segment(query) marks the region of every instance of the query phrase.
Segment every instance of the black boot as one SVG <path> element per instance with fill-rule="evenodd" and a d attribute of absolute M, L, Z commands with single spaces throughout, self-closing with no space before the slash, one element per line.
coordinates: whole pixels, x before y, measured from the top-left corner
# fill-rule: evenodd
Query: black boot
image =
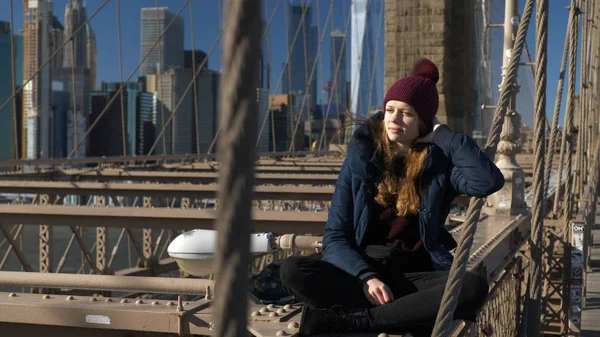
<path fill-rule="evenodd" d="M 304 336 L 326 333 L 346 333 L 369 332 L 370 326 L 367 311 L 363 310 L 359 312 L 348 312 L 339 308 L 325 309 L 319 309 L 305 304 L 303 309 L 300 322 L 299 335 Z"/>

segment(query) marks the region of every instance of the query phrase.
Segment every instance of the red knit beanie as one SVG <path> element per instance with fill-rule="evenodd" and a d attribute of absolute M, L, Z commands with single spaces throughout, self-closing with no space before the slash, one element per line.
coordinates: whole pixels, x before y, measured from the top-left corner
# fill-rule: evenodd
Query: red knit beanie
<path fill-rule="evenodd" d="M 383 105 L 383 109 L 385 109 L 387 102 L 391 100 L 401 101 L 412 106 L 423 121 L 427 127 L 428 132 L 433 129 L 433 120 L 437 112 L 439 104 L 439 97 L 436 84 L 439 79 L 438 67 L 428 59 L 424 58 L 417 62 L 411 75 L 395 82 L 386 93 Z"/>

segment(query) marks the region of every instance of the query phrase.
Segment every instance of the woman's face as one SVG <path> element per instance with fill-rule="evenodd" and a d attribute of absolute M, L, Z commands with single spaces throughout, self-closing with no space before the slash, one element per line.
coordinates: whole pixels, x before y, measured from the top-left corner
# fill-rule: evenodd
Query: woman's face
<path fill-rule="evenodd" d="M 415 110 L 409 105 L 401 101 L 391 100 L 387 102 L 385 109 L 384 126 L 388 137 L 390 141 L 404 145 L 411 145 L 419 136 L 419 117 Z"/>

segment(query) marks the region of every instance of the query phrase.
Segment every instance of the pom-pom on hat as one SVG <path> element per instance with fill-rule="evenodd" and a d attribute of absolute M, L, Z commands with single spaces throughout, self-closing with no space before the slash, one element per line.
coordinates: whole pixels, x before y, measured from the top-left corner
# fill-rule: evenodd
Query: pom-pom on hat
<path fill-rule="evenodd" d="M 423 58 L 415 64 L 414 68 L 410 76 L 404 78 L 397 81 L 389 88 L 384 99 L 383 108 L 385 109 L 388 101 L 393 100 L 401 101 L 408 104 L 413 107 L 426 126 L 428 131 L 433 130 L 433 120 L 437 112 L 439 104 L 439 95 L 437 89 L 436 84 L 439 79 L 438 67 L 428 59 Z"/>

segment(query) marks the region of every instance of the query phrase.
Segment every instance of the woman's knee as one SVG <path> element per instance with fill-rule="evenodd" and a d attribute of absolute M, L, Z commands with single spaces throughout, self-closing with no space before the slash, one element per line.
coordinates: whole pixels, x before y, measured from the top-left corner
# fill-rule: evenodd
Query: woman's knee
<path fill-rule="evenodd" d="M 291 256 L 281 261 L 279 271 L 281 281 L 284 287 L 291 290 L 297 288 L 298 285 L 304 282 L 303 278 L 304 274 L 303 270 L 305 266 L 308 262 L 306 257 L 300 256 Z"/>
<path fill-rule="evenodd" d="M 470 271 L 465 273 L 463 280 L 462 295 L 464 301 L 470 303 L 479 307 L 483 304 L 488 294 L 489 286 L 485 277 L 479 274 Z"/>

